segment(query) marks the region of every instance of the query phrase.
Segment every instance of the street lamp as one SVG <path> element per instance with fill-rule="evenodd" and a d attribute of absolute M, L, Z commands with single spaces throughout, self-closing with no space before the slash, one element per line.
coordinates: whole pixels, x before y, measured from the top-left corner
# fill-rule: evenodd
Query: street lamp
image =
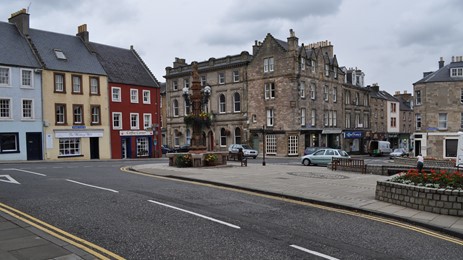
<path fill-rule="evenodd" d="M 186 105 L 192 107 L 191 112 L 191 116 L 193 117 L 192 124 L 192 136 L 190 150 L 206 150 L 206 146 L 202 143 L 202 126 L 203 128 L 202 120 L 206 120 L 200 116 L 202 112 L 206 113 L 205 108 L 209 100 L 211 93 L 211 88 L 208 84 L 203 88 L 201 88 L 201 83 L 198 71 L 198 67 L 197 62 L 192 62 L 192 81 L 191 92 L 189 88 L 185 87 L 182 90 Z"/>
<path fill-rule="evenodd" d="M 266 164 L 265 160 L 266 150 L 266 142 L 265 138 L 266 140 L 265 132 L 266 128 L 265 123 L 262 128 L 263 142 L 263 158 L 262 165 L 265 166 Z"/>

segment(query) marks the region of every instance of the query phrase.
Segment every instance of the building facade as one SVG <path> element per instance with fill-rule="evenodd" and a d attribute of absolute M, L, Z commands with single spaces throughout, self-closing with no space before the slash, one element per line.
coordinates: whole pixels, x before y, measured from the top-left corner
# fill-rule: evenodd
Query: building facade
<path fill-rule="evenodd" d="M 1 37 L 0 46 L 0 160 L 40 160 L 43 158 L 42 145 L 43 140 L 42 123 L 42 91 L 41 66 L 29 45 L 29 43 L 21 30 L 21 24 L 18 28 L 15 24 L 0 22 L 0 33 Z M 16 15 L 23 15 L 28 16 L 28 14 L 18 13 Z"/>
<path fill-rule="evenodd" d="M 413 135 L 414 149 L 415 156 L 420 153 L 424 156 L 440 158 L 455 158 L 457 154 L 458 132 L 463 130 L 463 56 L 453 56 L 450 63 L 446 65 L 442 57 L 438 63 L 438 70 L 424 73 L 422 79 L 414 83 L 414 95 L 415 131 Z"/>

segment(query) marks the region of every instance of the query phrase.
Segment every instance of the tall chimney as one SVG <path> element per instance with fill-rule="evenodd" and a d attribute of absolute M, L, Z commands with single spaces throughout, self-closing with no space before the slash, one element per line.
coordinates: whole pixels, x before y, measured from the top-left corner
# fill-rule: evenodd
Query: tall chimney
<path fill-rule="evenodd" d="M 439 64 L 438 62 L 439 66 L 439 70 L 440 69 L 444 66 L 444 62 L 443 57 L 440 57 Z"/>
<path fill-rule="evenodd" d="M 85 43 L 89 43 L 89 32 L 87 30 L 87 24 L 83 24 L 79 26 L 78 27 L 78 33 L 75 35 L 81 38 Z"/>
<path fill-rule="evenodd" d="M 11 13 L 11 17 L 8 19 L 9 23 L 14 23 L 22 35 L 26 36 L 29 35 L 29 13 L 28 15 L 26 8 L 25 10 L 24 8 L 19 11 L 12 14 Z"/>

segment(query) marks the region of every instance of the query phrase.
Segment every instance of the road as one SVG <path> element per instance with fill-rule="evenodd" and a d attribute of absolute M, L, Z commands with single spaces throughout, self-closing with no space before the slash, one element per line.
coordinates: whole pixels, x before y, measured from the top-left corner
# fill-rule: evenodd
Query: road
<path fill-rule="evenodd" d="M 463 249 L 461 245 L 411 230 L 364 218 L 309 206 L 303 203 L 286 201 L 215 187 L 179 181 L 149 177 L 124 172 L 119 169 L 126 165 L 146 163 L 142 161 L 120 161 L 98 162 L 89 162 L 0 164 L 0 175 L 8 175 L 0 183 L 0 202 L 9 205 L 34 217 L 102 247 L 128 259 L 461 259 Z M 165 159 L 155 161 L 165 163 Z"/>

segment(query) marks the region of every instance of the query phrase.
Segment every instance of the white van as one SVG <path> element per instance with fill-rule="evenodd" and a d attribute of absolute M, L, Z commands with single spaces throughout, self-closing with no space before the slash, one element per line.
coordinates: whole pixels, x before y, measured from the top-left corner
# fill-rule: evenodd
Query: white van
<path fill-rule="evenodd" d="M 371 140 L 369 143 L 368 148 L 368 152 L 370 156 L 379 156 L 391 154 L 392 150 L 390 147 L 390 142 L 386 141 Z"/>

